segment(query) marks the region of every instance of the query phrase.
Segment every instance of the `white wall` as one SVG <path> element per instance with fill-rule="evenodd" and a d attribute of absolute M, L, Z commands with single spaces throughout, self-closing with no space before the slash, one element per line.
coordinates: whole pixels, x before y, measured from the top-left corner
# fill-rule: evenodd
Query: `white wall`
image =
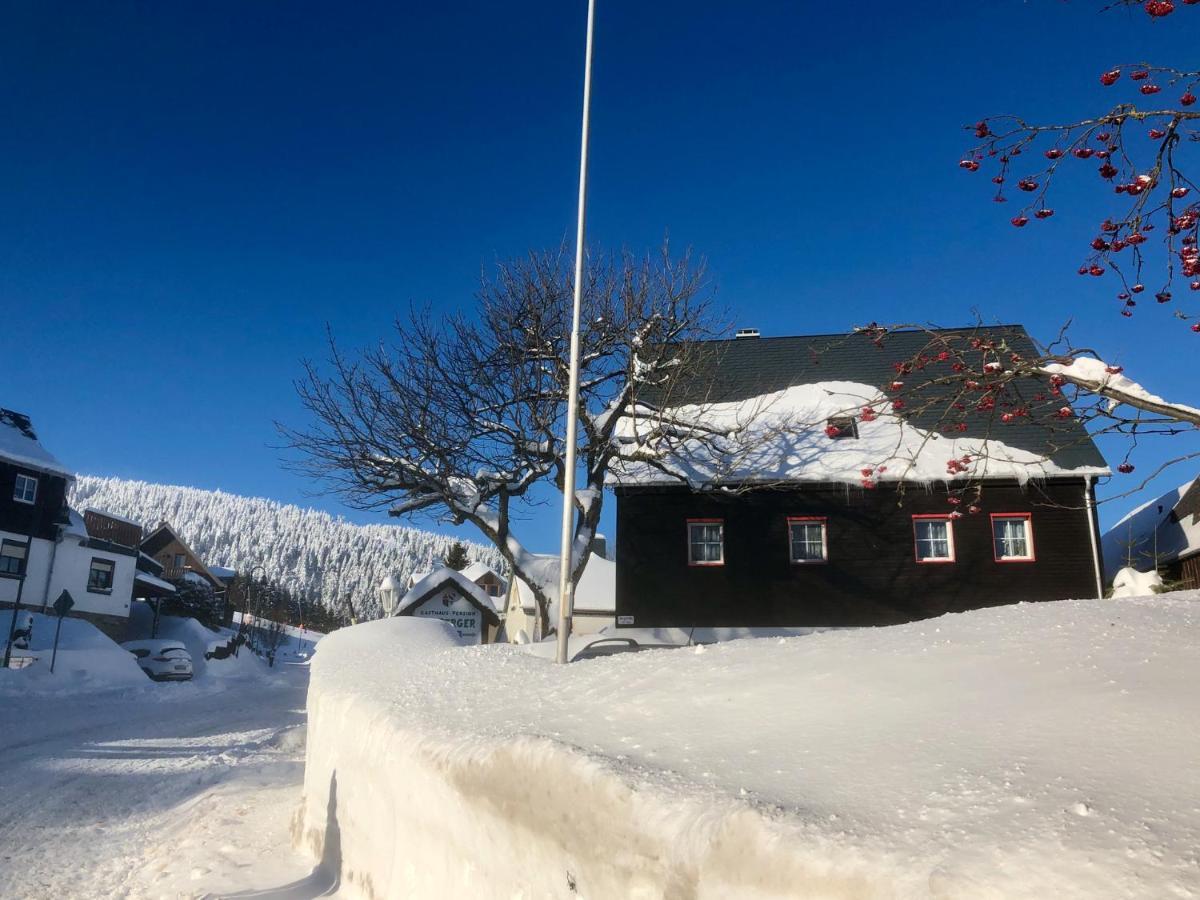
<path fill-rule="evenodd" d="M 41 606 L 45 594 L 50 567 L 51 554 L 54 545 L 52 541 L 35 538 L 30 543 L 27 563 L 25 584 L 21 596 L 22 607 Z M 17 597 L 19 580 L 9 578 L 0 578 L 0 602 L 13 603 Z M 28 536 L 4 531 L 0 531 L 0 538 L 23 543 L 29 540 Z"/>
<path fill-rule="evenodd" d="M 136 558 L 81 546 L 78 539 L 68 536 L 58 547 L 50 582 L 49 604 L 53 604 L 63 589 L 68 590 L 75 603 L 73 611 L 128 618 L 136 566 Z M 108 594 L 89 592 L 86 587 L 92 558 L 101 558 L 115 562 L 112 592 Z"/>

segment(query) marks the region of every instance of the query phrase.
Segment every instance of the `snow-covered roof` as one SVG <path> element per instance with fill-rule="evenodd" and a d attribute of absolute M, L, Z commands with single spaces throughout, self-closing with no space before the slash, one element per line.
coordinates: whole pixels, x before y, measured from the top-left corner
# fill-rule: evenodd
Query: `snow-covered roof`
<path fill-rule="evenodd" d="M 141 529 L 143 524 L 132 519 L 126 518 L 103 509 L 88 506 L 84 508 L 85 514 L 89 512 L 101 516 L 123 523 L 134 526 Z"/>
<path fill-rule="evenodd" d="M 475 561 L 460 571 L 465 578 L 475 582 L 489 573 L 499 580 L 502 584 L 506 583 L 504 578 L 497 573 L 483 562 Z"/>
<path fill-rule="evenodd" d="M 795 385 L 770 394 L 722 403 L 672 408 L 675 418 L 702 421 L 715 428 L 743 427 L 741 436 L 716 446 L 687 441 L 660 455 L 662 462 L 694 484 L 808 482 L 861 484 L 865 476 L 876 482 L 897 481 L 935 482 L 987 478 L 1026 480 L 1063 475 L 1108 475 L 1107 467 L 1089 464 L 1067 469 L 1041 453 L 1012 446 L 996 437 L 952 437 L 920 428 L 900 416 L 887 414 L 857 422 L 858 437 L 830 438 L 825 431 L 828 419 L 869 406 L 887 409 L 889 402 L 878 387 L 859 382 L 831 381 Z M 621 485 L 678 484 L 678 480 L 646 462 L 614 463 L 612 481 Z M 649 423 L 624 418 L 617 429 L 620 435 L 631 440 Z M 964 469 L 950 463 L 970 458 Z"/>
<path fill-rule="evenodd" d="M 649 460 L 615 466 L 609 481 L 619 485 L 679 483 L 679 475 L 698 487 L 724 483 L 828 482 L 858 484 L 866 477 L 873 481 L 939 481 L 1103 475 L 1109 471 L 1084 426 L 1073 416 L 1014 416 L 1004 423 L 1001 414 L 958 416 L 950 411 L 957 396 L 934 369 L 906 378 L 913 383 L 896 395 L 897 373 L 935 346 L 947 349 L 946 358 L 984 338 L 1022 357 L 1036 359 L 1037 349 L 1021 325 L 999 325 L 968 329 L 897 330 L 878 337 L 868 333 L 739 339 L 691 344 L 688 374 L 661 397 L 645 387 L 633 416 L 622 416 L 616 433 L 628 452 L 636 450 Z M 1015 401 L 1048 403 L 1048 372 L 1013 381 L 1009 387 Z M 705 447 L 681 437 L 704 425 L 737 430 L 737 437 L 712 440 Z M 855 418 L 859 435 L 831 438 L 825 433 L 833 418 Z M 947 462 L 972 457 L 966 470 L 947 471 Z M 944 434 L 947 414 L 955 418 L 953 436 Z M 672 433 L 670 443 L 646 434 Z M 664 411 L 666 428 L 661 430 L 657 408 Z"/>
<path fill-rule="evenodd" d="M 491 599 L 481 587 L 463 576 L 463 574 L 447 567 L 441 567 L 428 574 L 413 585 L 398 603 L 394 615 L 401 615 L 439 588 L 452 583 L 456 585 L 480 607 L 498 618 L 498 612 Z"/>
<path fill-rule="evenodd" d="M 221 566 L 209 565 L 207 567 L 210 573 L 211 573 L 223 581 L 227 581 L 237 576 L 237 570 L 232 568 Z"/>
<path fill-rule="evenodd" d="M 1106 575 L 1111 578 L 1119 569 L 1132 563 L 1134 568 L 1145 571 L 1154 567 L 1156 555 L 1159 562 L 1172 561 L 1200 551 L 1200 477 L 1187 482 L 1137 507 L 1115 524 L 1103 535 L 1102 546 Z"/>
<path fill-rule="evenodd" d="M 174 593 L 176 589 L 174 585 L 149 573 L 139 570 L 135 572 L 135 582 L 167 592 Z"/>
<path fill-rule="evenodd" d="M 616 563 L 592 554 L 580 582 L 576 587 L 574 601 L 574 612 L 578 614 L 615 615 L 615 581 Z M 536 554 L 531 564 L 543 583 L 557 585 L 559 569 L 559 557 L 555 555 Z M 536 611 L 536 600 L 532 591 L 524 580 L 516 578 L 516 587 L 522 607 L 528 614 Z M 551 622 L 555 622 L 557 618 L 557 603 L 552 595 L 550 613 Z M 558 594 L 555 586 L 553 595 Z"/>
<path fill-rule="evenodd" d="M 431 570 L 421 570 L 410 573 L 407 583 L 409 589 L 426 578 L 431 574 Z"/>
<path fill-rule="evenodd" d="M 0 409 L 0 458 L 23 467 L 66 477 L 73 481 L 73 473 L 60 462 L 40 444 L 28 416 L 6 409 Z"/>

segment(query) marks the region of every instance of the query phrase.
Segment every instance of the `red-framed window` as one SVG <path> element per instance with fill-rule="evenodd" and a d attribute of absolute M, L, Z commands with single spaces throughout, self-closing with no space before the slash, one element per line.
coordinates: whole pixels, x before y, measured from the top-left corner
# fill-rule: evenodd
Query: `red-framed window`
<path fill-rule="evenodd" d="M 787 518 L 789 559 L 792 564 L 801 565 L 821 564 L 828 562 L 827 527 L 826 517 L 792 516 Z"/>
<path fill-rule="evenodd" d="M 946 515 L 913 515 L 914 551 L 916 562 L 922 564 L 944 564 L 956 562 L 953 527 L 953 519 Z"/>
<path fill-rule="evenodd" d="M 689 518 L 687 522 L 688 562 L 689 566 L 724 566 L 724 524 L 721 518 Z"/>
<path fill-rule="evenodd" d="M 991 520 L 993 540 L 994 556 L 996 562 L 1036 562 L 1031 513 L 991 513 Z"/>

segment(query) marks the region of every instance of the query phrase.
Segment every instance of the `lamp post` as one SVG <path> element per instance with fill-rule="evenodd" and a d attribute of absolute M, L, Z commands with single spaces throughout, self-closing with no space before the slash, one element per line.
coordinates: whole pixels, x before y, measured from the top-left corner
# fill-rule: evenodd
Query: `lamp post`
<path fill-rule="evenodd" d="M 561 664 L 567 662 L 567 653 L 573 610 L 573 588 L 570 567 L 574 517 L 577 417 L 577 407 L 579 395 L 579 366 L 580 322 L 583 282 L 589 131 L 595 0 L 588 0 L 588 6 L 577 215 L 577 225 L 568 398 L 566 414 L 565 461 L 562 525 L 560 552 L 558 634 L 556 661 Z"/>
<path fill-rule="evenodd" d="M 389 574 L 383 579 L 378 588 L 381 599 L 381 603 L 385 617 L 393 617 L 400 598 L 400 586 L 395 577 Z"/>

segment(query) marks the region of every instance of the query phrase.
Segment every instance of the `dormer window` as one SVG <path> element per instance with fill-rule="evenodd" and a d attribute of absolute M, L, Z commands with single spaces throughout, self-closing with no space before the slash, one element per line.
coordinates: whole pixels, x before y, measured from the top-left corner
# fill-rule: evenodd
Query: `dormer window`
<path fill-rule="evenodd" d="M 34 504 L 36 500 L 38 481 L 36 477 L 18 473 L 15 480 L 13 499 L 18 502 L 29 504 Z"/>
<path fill-rule="evenodd" d="M 827 421 L 827 425 L 825 429 L 825 434 L 832 439 L 858 438 L 857 419 L 851 415 L 843 417 L 830 417 Z"/>

